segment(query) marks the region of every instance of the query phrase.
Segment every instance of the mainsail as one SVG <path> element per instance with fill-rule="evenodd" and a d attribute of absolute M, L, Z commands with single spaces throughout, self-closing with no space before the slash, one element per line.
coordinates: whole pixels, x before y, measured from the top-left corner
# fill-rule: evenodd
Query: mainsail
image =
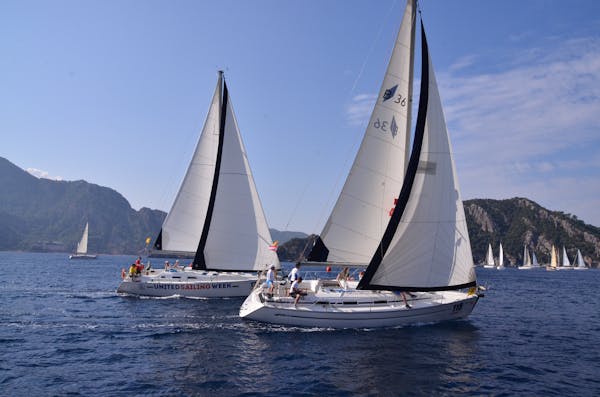
<path fill-rule="evenodd" d="M 413 147 L 403 185 L 390 221 L 379 245 L 358 287 L 362 289 L 424 291 L 457 289 L 475 285 L 475 274 L 466 220 L 458 184 L 451 147 L 424 29 L 421 22 L 422 66 L 420 98 Z"/>
<path fill-rule="evenodd" d="M 581 253 L 579 249 L 577 251 L 577 256 L 575 261 L 577 265 L 578 268 L 586 268 L 586 266 Z"/>
<path fill-rule="evenodd" d="M 195 252 L 193 267 L 197 269 L 228 270 L 261 270 L 272 264 L 279 266 L 276 252 L 269 250 L 272 241 L 262 206 L 254 182 L 225 81 L 220 71 L 217 86 L 202 133 L 190 165 L 172 208 L 167 217 L 155 244 L 155 248 L 170 251 Z"/>
<path fill-rule="evenodd" d="M 86 221 L 86 226 L 85 226 L 83 234 L 80 241 L 78 243 L 76 251 L 76 254 L 87 254 L 88 238 L 88 224 Z"/>
<path fill-rule="evenodd" d="M 413 3 L 409 2 L 405 11 L 387 70 L 365 134 L 358 152 L 340 195 L 324 228 L 307 259 L 311 261 L 323 261 L 367 264 L 380 241 L 395 206 L 398 193 L 401 189 L 408 160 L 410 138 L 413 68 L 413 53 L 416 15 Z"/>
<path fill-rule="evenodd" d="M 563 245 L 562 256 L 562 267 L 571 267 L 571 264 L 566 251 L 566 249 Z"/>
<path fill-rule="evenodd" d="M 523 261 L 523 266 L 527 266 L 530 267 L 531 265 L 531 260 L 528 253 L 527 246 L 524 246 Z"/>

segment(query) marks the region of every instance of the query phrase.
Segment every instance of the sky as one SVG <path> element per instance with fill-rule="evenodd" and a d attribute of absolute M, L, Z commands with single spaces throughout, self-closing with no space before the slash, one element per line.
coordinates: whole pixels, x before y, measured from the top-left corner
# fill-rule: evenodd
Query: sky
<path fill-rule="evenodd" d="M 0 156 L 40 177 L 65 180 L 83 180 L 117 190 L 137 209 L 147 207 L 168 212 L 193 152 L 215 87 L 218 70 L 223 69 L 257 187 L 270 227 L 319 234 L 337 198 L 363 135 L 384 74 L 405 5 L 403 0 L 350 0 L 160 1 L 152 0 L 52 1 L 2 0 L 0 10 Z M 466 1 L 424 0 L 420 5 L 454 151 L 462 199 L 527 197 L 547 208 L 573 214 L 586 222 L 600 227 L 600 2 L 595 0 L 540 0 Z"/>

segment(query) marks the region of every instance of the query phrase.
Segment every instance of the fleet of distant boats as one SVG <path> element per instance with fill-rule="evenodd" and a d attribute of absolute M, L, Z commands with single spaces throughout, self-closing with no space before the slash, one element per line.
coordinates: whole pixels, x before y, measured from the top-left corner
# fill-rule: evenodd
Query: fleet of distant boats
<path fill-rule="evenodd" d="M 562 260 L 559 264 L 558 258 L 560 257 L 558 249 L 553 244 L 550 251 L 550 259 L 547 265 L 540 265 L 533 249 L 530 256 L 527 246 L 524 246 L 523 259 L 521 264 L 517 268 L 521 270 L 541 269 L 545 269 L 549 271 L 562 270 L 584 270 L 588 269 L 579 248 L 572 263 L 568 257 L 565 246 L 562 250 Z M 483 268 L 494 269 L 494 268 L 499 270 L 504 269 L 504 252 L 501 242 L 499 245 L 499 255 L 497 260 L 494 258 L 491 244 L 488 244 L 488 248 L 484 263 L 480 264 Z"/>

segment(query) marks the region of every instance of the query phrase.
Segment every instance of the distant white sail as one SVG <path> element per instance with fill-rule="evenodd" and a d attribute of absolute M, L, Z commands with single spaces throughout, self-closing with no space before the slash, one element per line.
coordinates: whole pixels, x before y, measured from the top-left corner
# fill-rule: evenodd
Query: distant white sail
<path fill-rule="evenodd" d="M 367 264 L 379 243 L 388 223 L 397 197 L 401 189 L 408 160 L 411 122 L 411 101 L 407 98 L 412 98 L 413 63 L 412 42 L 414 42 L 414 7 L 410 3 L 406 8 L 392 54 L 380 91 L 361 145 L 340 195 L 320 236 L 323 246 L 315 246 L 308 260 L 358 263 Z"/>
<path fill-rule="evenodd" d="M 80 241 L 78 243 L 76 251 L 76 254 L 87 254 L 88 244 L 88 224 L 86 221 L 86 226 L 85 226 L 83 234 Z"/>
<path fill-rule="evenodd" d="M 499 251 L 499 256 L 498 267 L 500 268 L 504 267 L 504 257 L 502 244 L 500 242 Z"/>
<path fill-rule="evenodd" d="M 486 257 L 486 261 L 485 265 L 489 267 L 494 267 L 495 263 L 494 262 L 493 253 L 491 244 L 488 244 L 488 248 Z"/>
<path fill-rule="evenodd" d="M 532 251 L 532 266 L 534 267 L 538 267 L 541 265 L 538 262 L 537 258 L 534 251 Z"/>
<path fill-rule="evenodd" d="M 567 255 L 565 247 L 563 245 L 562 256 L 562 266 L 565 267 L 571 267 L 571 264 L 569 259 Z"/>
<path fill-rule="evenodd" d="M 576 263 L 576 267 L 579 269 L 587 268 L 583 258 L 581 253 L 579 249 L 577 250 Z"/>

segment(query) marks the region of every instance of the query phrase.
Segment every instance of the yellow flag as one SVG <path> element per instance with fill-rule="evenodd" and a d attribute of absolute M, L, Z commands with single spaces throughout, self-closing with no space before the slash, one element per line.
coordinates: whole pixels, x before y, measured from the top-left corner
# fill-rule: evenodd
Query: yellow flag
<path fill-rule="evenodd" d="M 151 241 L 151 238 L 149 237 L 147 237 L 145 241 L 146 243 L 147 246 Z"/>

